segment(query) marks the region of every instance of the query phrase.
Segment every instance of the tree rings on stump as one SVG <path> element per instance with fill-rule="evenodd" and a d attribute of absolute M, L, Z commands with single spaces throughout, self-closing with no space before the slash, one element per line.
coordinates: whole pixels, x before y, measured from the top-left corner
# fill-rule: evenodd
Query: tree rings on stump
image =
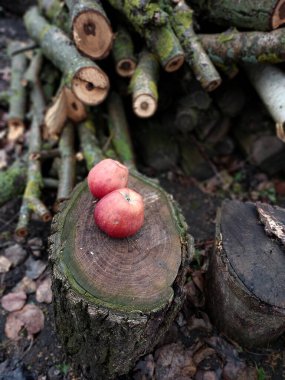
<path fill-rule="evenodd" d="M 192 238 L 187 235 L 186 226 L 172 199 L 158 186 L 141 175 L 133 173 L 130 177 L 128 186 L 142 194 L 145 204 L 145 221 L 141 230 L 134 236 L 124 239 L 112 239 L 102 232 L 94 223 L 93 214 L 96 204 L 85 182 L 78 185 L 65 207 L 56 217 L 53 223 L 53 234 L 50 240 L 50 247 L 53 276 L 53 286 L 56 326 L 68 354 L 88 378 L 108 379 L 127 372 L 140 356 L 151 350 L 173 321 L 184 300 L 182 288 L 185 281 L 185 276 L 188 253 L 193 250 Z"/>
<path fill-rule="evenodd" d="M 267 205 L 258 204 L 257 208 L 254 203 L 243 203 L 239 201 L 225 201 L 217 218 L 216 240 L 215 251 L 211 258 L 207 281 L 207 292 L 208 304 L 211 315 L 219 330 L 225 333 L 238 342 L 247 347 L 265 345 L 282 334 L 285 330 L 285 295 L 284 291 L 285 283 L 285 257 L 284 248 L 280 243 L 279 238 L 269 238 L 260 213 L 257 209 L 263 209 L 268 217 L 268 209 Z M 285 210 L 282 210 L 283 222 L 285 219 Z M 279 215 L 273 214 L 276 219 L 280 218 L 280 208 Z"/>

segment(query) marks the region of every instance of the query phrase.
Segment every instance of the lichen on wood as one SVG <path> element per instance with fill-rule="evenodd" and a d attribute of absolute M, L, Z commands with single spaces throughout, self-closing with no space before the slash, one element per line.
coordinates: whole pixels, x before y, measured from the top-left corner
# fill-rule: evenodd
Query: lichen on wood
<path fill-rule="evenodd" d="M 109 88 L 109 81 L 107 75 L 92 61 L 88 58 L 83 57 L 77 50 L 73 44 L 65 34 L 58 28 L 50 24 L 41 16 L 37 7 L 31 7 L 26 13 L 24 17 L 24 21 L 28 32 L 33 39 L 40 44 L 44 55 L 53 62 L 53 64 L 63 72 L 66 86 L 70 87 L 77 97 L 85 104 L 94 105 L 101 103 L 107 95 Z"/>
<path fill-rule="evenodd" d="M 99 0 L 66 0 L 66 4 L 69 9 L 70 17 L 72 28 L 72 33 L 74 42 L 79 51 L 93 59 L 103 59 L 108 55 L 112 47 L 113 39 L 113 34 L 110 22 Z"/>
<path fill-rule="evenodd" d="M 159 66 L 156 58 L 154 54 L 150 53 L 148 50 L 144 50 L 140 55 L 138 65 L 135 71 L 131 80 L 130 86 L 130 90 L 132 94 L 133 109 L 137 116 L 146 118 L 152 116 L 155 112 L 157 108 L 158 96 L 158 91 L 157 86 L 159 75 Z"/>
<path fill-rule="evenodd" d="M 237 1 L 225 0 L 192 0 L 191 4 L 208 20 L 216 24 L 219 24 L 225 26 L 259 30 L 263 31 L 277 28 L 285 22 L 285 11 L 284 13 L 285 4 L 284 0 L 241 0 Z"/>
<path fill-rule="evenodd" d="M 183 0 L 180 1 L 174 6 L 170 16 L 171 24 L 185 52 L 185 59 L 192 69 L 197 79 L 206 91 L 214 91 L 221 83 L 221 78 L 218 72 L 208 56 L 195 33 L 193 26 L 193 11 Z"/>

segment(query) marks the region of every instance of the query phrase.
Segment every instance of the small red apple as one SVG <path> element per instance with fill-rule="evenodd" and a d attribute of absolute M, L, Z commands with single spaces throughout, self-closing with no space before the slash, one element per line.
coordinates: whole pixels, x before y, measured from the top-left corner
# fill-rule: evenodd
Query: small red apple
<path fill-rule="evenodd" d="M 116 238 L 124 238 L 133 235 L 142 227 L 144 219 L 144 205 L 142 196 L 136 192 L 128 188 L 124 188 L 115 190 L 104 197 L 98 202 L 95 208 L 94 215 L 95 221 L 99 228 L 111 237 Z"/>
<path fill-rule="evenodd" d="M 94 197 L 101 198 L 114 190 L 126 187 L 127 186 L 129 170 L 126 166 L 115 160 L 111 159 L 104 159 L 92 168 L 89 173 L 87 179 L 90 192 L 92 193 Z"/>

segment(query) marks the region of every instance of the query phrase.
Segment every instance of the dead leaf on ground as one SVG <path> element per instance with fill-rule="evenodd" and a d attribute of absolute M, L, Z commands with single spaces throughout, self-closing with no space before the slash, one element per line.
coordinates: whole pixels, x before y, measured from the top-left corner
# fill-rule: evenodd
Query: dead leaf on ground
<path fill-rule="evenodd" d="M 194 363 L 198 366 L 202 361 L 210 356 L 212 356 L 216 354 L 216 351 L 213 349 L 209 347 L 204 347 L 199 350 L 193 355 L 193 359 Z"/>
<path fill-rule="evenodd" d="M 18 335 L 22 329 L 26 330 L 29 337 L 39 332 L 43 329 L 44 325 L 44 315 L 40 308 L 33 304 L 27 304 L 24 308 L 18 311 L 11 312 L 8 316 L 6 321 L 5 328 L 5 335 L 10 339 L 14 340 L 18 340 L 22 337 Z"/>
<path fill-rule="evenodd" d="M 37 279 L 43 272 L 46 269 L 47 265 L 48 264 L 40 260 L 36 260 L 32 257 L 29 257 L 25 264 L 26 264 L 26 276 L 32 279 Z"/>
<path fill-rule="evenodd" d="M 8 293 L 8 294 L 2 297 L 1 302 L 2 307 L 7 311 L 11 312 L 14 311 L 22 309 L 26 301 L 27 297 L 26 293 L 22 291 L 18 291 L 20 292 L 10 293 Z"/>
<path fill-rule="evenodd" d="M 174 379 L 185 380 L 193 377 L 196 371 L 196 367 L 193 361 L 192 356 L 192 351 L 186 348 L 180 343 L 176 343 L 164 346 L 155 351 L 156 366 L 155 371 L 155 376 L 156 380 L 172 380 Z"/>
<path fill-rule="evenodd" d="M 27 253 L 25 249 L 22 246 L 18 244 L 14 244 L 5 249 L 4 252 L 5 257 L 9 259 L 14 267 L 22 263 L 25 259 L 27 255 Z"/>
<path fill-rule="evenodd" d="M 208 316 L 206 313 L 199 311 L 199 316 L 193 315 L 188 318 L 188 325 L 187 327 L 190 332 L 198 329 L 203 331 L 204 329 L 205 333 L 211 333 L 211 332 L 213 328 Z"/>
<path fill-rule="evenodd" d="M 195 380 L 220 380 L 221 378 L 221 370 L 219 369 L 215 371 L 211 370 L 198 370 L 197 374 L 196 372 Z M 233 380 L 235 379 L 230 379 Z"/>
<path fill-rule="evenodd" d="M 51 303 L 52 301 L 51 279 L 49 275 L 48 276 L 41 281 L 36 291 L 36 300 L 41 303 L 42 302 L 47 303 Z"/>
<path fill-rule="evenodd" d="M 189 281 L 188 281 L 184 287 L 184 288 L 186 295 L 186 302 L 189 303 L 189 306 L 200 308 L 204 306 L 205 302 L 204 293 L 200 292 L 196 285 L 194 283 L 192 279 Z"/>
<path fill-rule="evenodd" d="M 36 257 L 40 257 L 42 252 L 43 246 L 43 242 L 41 238 L 35 237 L 33 238 L 28 240 L 28 244 L 32 251 L 32 254 Z"/>
<path fill-rule="evenodd" d="M 154 380 L 154 374 L 155 366 L 154 359 L 152 354 L 149 354 L 142 358 L 137 364 L 134 369 L 133 379 L 136 380 Z"/>
<path fill-rule="evenodd" d="M 0 273 L 4 273 L 8 272 L 12 264 L 10 260 L 9 260 L 4 256 L 0 256 Z"/>
<path fill-rule="evenodd" d="M 27 294 L 31 294 L 35 292 L 36 290 L 36 282 L 30 278 L 26 276 L 24 276 L 20 282 L 11 290 L 14 292 L 19 291 L 23 291 Z"/>

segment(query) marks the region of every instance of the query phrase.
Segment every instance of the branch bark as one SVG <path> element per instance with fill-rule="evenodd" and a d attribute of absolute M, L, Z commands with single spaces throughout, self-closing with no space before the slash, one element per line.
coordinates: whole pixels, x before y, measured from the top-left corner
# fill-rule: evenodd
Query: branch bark
<path fill-rule="evenodd" d="M 135 70 L 137 64 L 137 60 L 134 53 L 134 45 L 131 36 L 125 27 L 119 26 L 116 35 L 113 46 L 112 52 L 115 63 L 116 70 L 119 75 L 123 77 L 131 77 Z"/>
<path fill-rule="evenodd" d="M 24 20 L 28 32 L 33 39 L 41 46 L 43 53 L 57 67 L 63 72 L 65 83 L 84 104 L 95 105 L 101 103 L 107 95 L 109 88 L 109 81 L 107 76 L 94 62 L 87 58 L 82 57 L 70 40 L 60 29 L 50 24 L 41 16 L 37 7 L 33 7 L 25 13 Z"/>

